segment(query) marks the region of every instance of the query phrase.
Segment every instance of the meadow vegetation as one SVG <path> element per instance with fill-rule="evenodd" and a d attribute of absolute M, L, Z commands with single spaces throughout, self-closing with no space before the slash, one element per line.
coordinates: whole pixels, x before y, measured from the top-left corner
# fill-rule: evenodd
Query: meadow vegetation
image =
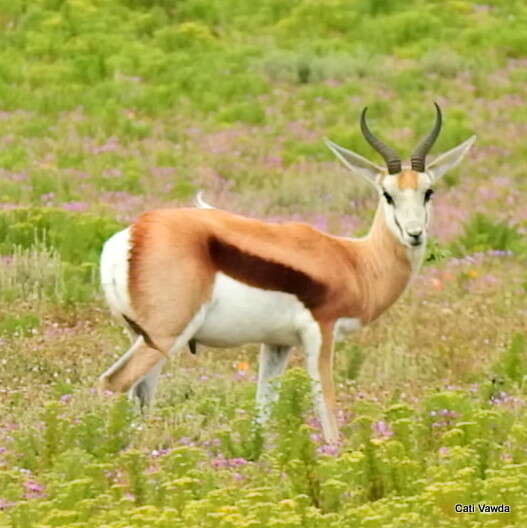
<path fill-rule="evenodd" d="M 527 5 L 521 1 L 409 0 L 262 0 L 256 4 L 232 0 L 0 0 L 0 527 L 29 528 L 67 527 L 332 528 L 520 527 L 527 516 L 527 274 L 525 146 L 527 32 Z M 358 118 L 362 106 L 369 105 L 372 128 L 407 154 L 432 122 L 434 99 L 445 109 L 445 126 L 435 151 L 440 152 L 477 133 L 477 148 L 436 190 L 431 241 L 424 269 L 404 297 L 377 322 L 338 346 L 335 366 L 342 444 L 325 446 L 311 408 L 301 352 L 294 355 L 269 427 L 263 432 L 253 423 L 257 347 L 229 350 L 199 349 L 196 357 L 184 350 L 166 367 L 155 406 L 145 420 L 124 397 L 97 398 L 93 389 L 97 378 L 129 345 L 121 328 L 110 319 L 97 284 L 97 261 L 103 241 L 145 208 L 188 205 L 198 188 L 216 206 L 272 221 L 301 220 L 335 234 L 350 236 L 366 232 L 377 200 L 371 191 L 340 168 L 321 141 L 325 136 L 372 159 L 377 159 L 359 133 Z M 455 504 L 508 504 L 511 513 L 455 514 Z"/>

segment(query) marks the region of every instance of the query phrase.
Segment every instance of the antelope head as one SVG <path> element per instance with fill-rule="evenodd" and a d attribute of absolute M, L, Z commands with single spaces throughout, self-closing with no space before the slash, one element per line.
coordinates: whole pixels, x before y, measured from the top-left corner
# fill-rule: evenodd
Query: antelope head
<path fill-rule="evenodd" d="M 457 146 L 435 158 L 431 163 L 427 163 L 426 157 L 439 135 L 442 124 L 442 114 L 439 104 L 435 103 L 436 117 L 432 130 L 418 145 L 413 152 L 409 166 L 403 166 L 399 155 L 390 147 L 374 136 L 367 124 L 366 117 L 367 107 L 362 111 L 360 123 L 363 136 L 367 141 L 384 159 L 386 168 L 380 166 L 355 153 L 326 139 L 326 144 L 344 164 L 354 173 L 364 178 L 375 187 L 379 195 L 387 226 L 399 241 L 404 245 L 411 248 L 419 247 L 426 242 L 428 225 L 431 213 L 431 199 L 433 192 L 433 186 L 448 170 L 457 166 L 474 142 L 477 136 L 472 136 Z"/>

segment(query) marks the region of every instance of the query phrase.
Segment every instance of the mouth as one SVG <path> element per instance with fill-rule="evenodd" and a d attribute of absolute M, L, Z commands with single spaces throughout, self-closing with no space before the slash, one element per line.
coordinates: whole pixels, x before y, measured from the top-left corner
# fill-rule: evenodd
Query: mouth
<path fill-rule="evenodd" d="M 422 240 L 410 240 L 409 243 L 409 247 L 414 248 L 416 248 L 422 246 L 423 243 Z"/>

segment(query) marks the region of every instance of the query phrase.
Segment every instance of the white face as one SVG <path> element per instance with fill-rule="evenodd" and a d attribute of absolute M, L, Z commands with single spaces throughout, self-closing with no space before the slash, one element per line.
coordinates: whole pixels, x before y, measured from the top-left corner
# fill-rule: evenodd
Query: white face
<path fill-rule="evenodd" d="M 402 244 L 411 248 L 419 247 L 426 242 L 428 228 L 431 212 L 431 198 L 433 191 L 431 187 L 432 181 L 428 174 L 407 170 L 395 175 L 387 175 L 377 185 L 385 217 L 386 223 L 391 231 Z"/>
<path fill-rule="evenodd" d="M 433 192 L 431 188 L 443 174 L 457 165 L 475 141 L 475 135 L 459 145 L 437 157 L 430 163 L 426 165 L 426 172 L 418 172 L 410 170 L 403 170 L 396 174 L 386 174 L 386 170 L 363 157 L 326 139 L 326 144 L 347 167 L 355 174 L 366 180 L 375 187 L 379 194 L 380 202 L 384 212 L 387 225 L 401 243 L 410 248 L 417 248 L 426 242 L 427 228 L 430 220 L 431 210 L 430 199 Z"/>

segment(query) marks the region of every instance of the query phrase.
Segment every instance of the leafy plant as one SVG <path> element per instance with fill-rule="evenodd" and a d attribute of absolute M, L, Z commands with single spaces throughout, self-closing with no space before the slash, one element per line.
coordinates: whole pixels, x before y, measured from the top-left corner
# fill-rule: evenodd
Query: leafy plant
<path fill-rule="evenodd" d="M 525 243 L 523 238 L 516 228 L 502 221 L 496 221 L 483 214 L 479 213 L 471 218 L 464 226 L 464 233 L 452 243 L 451 248 L 453 254 L 458 256 L 470 253 L 492 250 L 507 251 L 518 253 L 525 251 Z"/>

